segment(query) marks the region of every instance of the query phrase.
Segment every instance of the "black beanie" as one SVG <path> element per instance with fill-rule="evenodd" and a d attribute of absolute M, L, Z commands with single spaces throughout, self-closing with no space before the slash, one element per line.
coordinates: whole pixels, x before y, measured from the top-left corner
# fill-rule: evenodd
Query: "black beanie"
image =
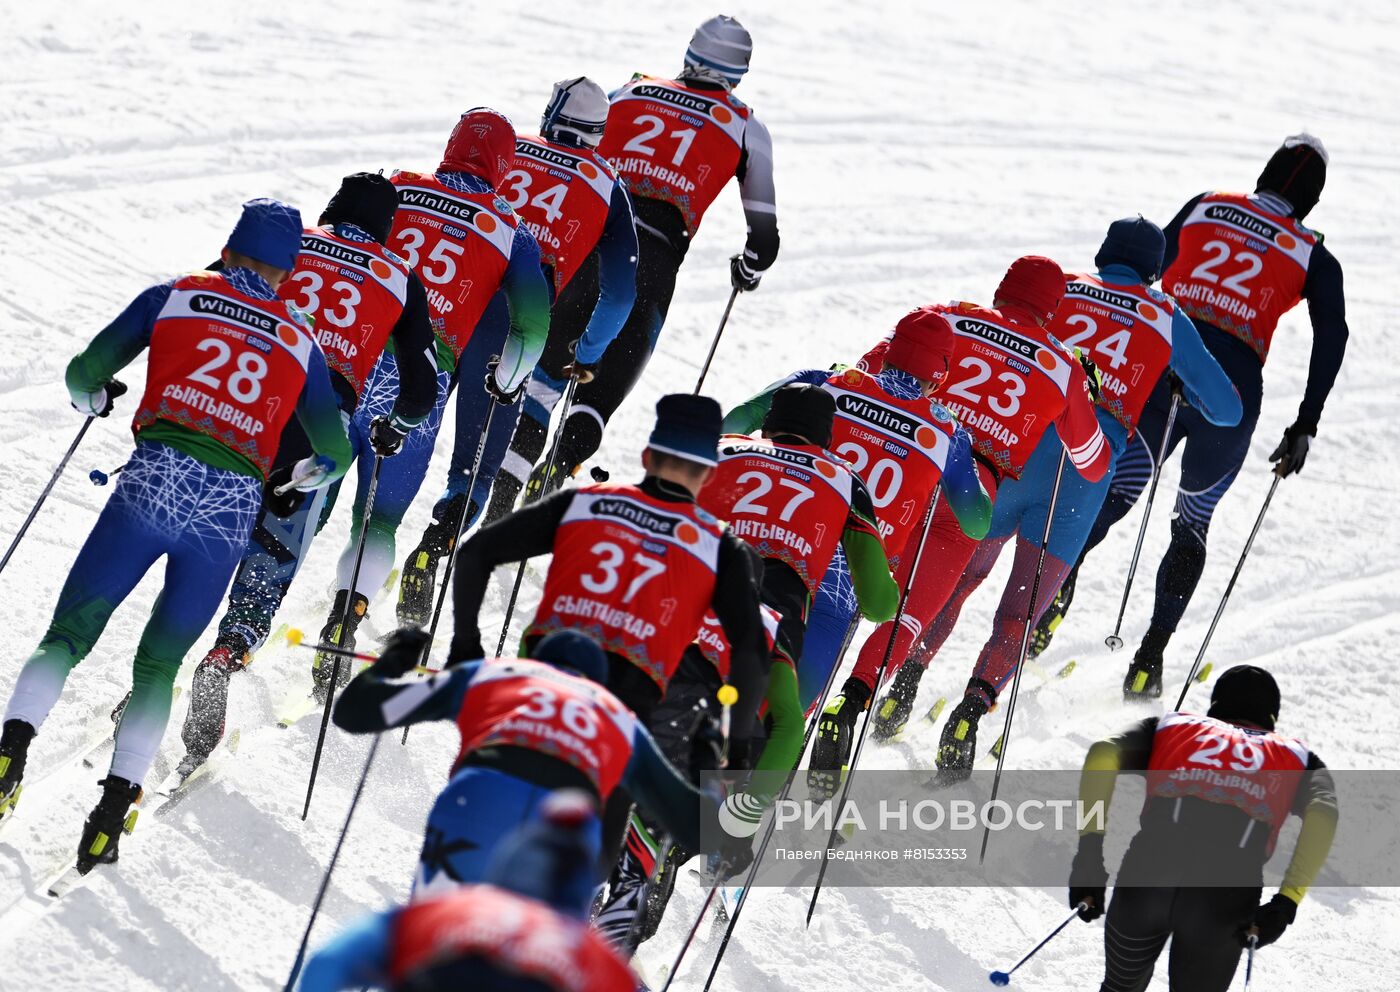
<path fill-rule="evenodd" d="M 1294 208 L 1293 217 L 1302 220 L 1318 202 L 1325 183 L 1329 155 L 1319 139 L 1307 134 L 1290 136 L 1270 159 L 1259 176 L 1255 192 L 1274 192 L 1288 201 Z"/>
<path fill-rule="evenodd" d="M 382 244 L 387 243 L 399 203 L 398 191 L 387 178 L 380 174 L 362 172 L 346 176 L 322 213 L 319 222 L 323 224 L 346 223 L 354 224 Z"/>
<path fill-rule="evenodd" d="M 1278 685 L 1270 673 L 1258 666 L 1240 665 L 1231 668 L 1221 675 L 1213 687 L 1208 715 L 1218 719 L 1234 722 L 1246 722 L 1272 731 L 1280 709 L 1281 699 Z"/>
<path fill-rule="evenodd" d="M 1094 259 L 1095 266 L 1101 269 L 1114 263 L 1126 265 L 1134 270 L 1146 285 L 1157 281 L 1161 274 L 1165 248 L 1164 234 L 1157 225 L 1139 215 L 1135 217 L 1116 220 L 1111 224 L 1099 250 Z"/>
<path fill-rule="evenodd" d="M 781 388 L 773 395 L 771 407 L 763 423 L 763 430 L 770 435 L 798 435 L 823 449 L 831 444 L 835 408 L 834 396 L 819 386 L 808 384 L 791 384 Z"/>

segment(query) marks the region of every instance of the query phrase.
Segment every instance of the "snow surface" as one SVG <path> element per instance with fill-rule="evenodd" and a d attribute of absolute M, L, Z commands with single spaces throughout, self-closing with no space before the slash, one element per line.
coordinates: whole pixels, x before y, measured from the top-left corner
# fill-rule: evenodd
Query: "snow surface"
<path fill-rule="evenodd" d="M 1385 301 L 1397 248 L 1397 9 L 1389 3 L 1194 2 L 1175 5 L 820 3 L 729 5 L 756 37 L 755 69 L 740 89 L 774 132 L 784 251 L 759 292 L 738 302 L 708 387 L 723 402 L 737 401 L 789 369 L 853 359 L 911 305 L 960 297 L 985 301 L 1008 260 L 1030 250 L 1086 267 L 1109 219 L 1141 211 L 1163 224 L 1187 197 L 1212 186 L 1247 188 L 1279 138 L 1304 127 L 1324 137 L 1332 154 L 1332 182 L 1313 217 L 1347 271 L 1352 346 L 1304 475 L 1284 482 L 1210 654 L 1217 670 L 1245 659 L 1269 665 L 1284 686 L 1284 723 L 1338 768 L 1392 768 L 1399 741 L 1393 647 L 1400 638 L 1400 524 L 1382 505 L 1395 495 L 1400 422 Z M 671 73 L 708 4 L 548 6 L 365 2 L 123 5 L 78 1 L 8 6 L 0 50 L 0 322 L 13 346 L 0 354 L 0 432 L 5 448 L 0 524 L 7 541 L 78 426 L 60 383 L 65 362 L 141 287 L 212 259 L 244 198 L 278 195 L 314 217 L 341 175 L 358 169 L 432 166 L 457 113 L 477 103 L 497 106 L 531 129 L 554 81 L 583 72 L 614 86 L 636 70 Z M 0 985 L 7 989 L 236 989 L 281 987 L 368 744 L 332 731 L 310 821 L 298 820 L 315 721 L 282 731 L 272 723 L 279 702 L 306 679 L 306 652 L 269 649 L 235 686 L 231 722 L 241 728 L 241 749 L 217 781 L 168 817 L 146 819 L 124 847 L 121 869 L 46 911 L 33 891 L 74 845 L 101 771 L 69 768 L 38 781 L 90 736 L 127 687 L 130 656 L 159 581 L 152 572 L 78 671 L 33 750 L 30 794 L 0 843 Z M 980 990 L 1063 916 L 1063 890 L 830 890 L 804 933 L 805 892 L 758 892 L 716 985 L 730 989 Z M 1010 765 L 1074 769 L 1089 740 L 1134 718 L 1115 699 L 1124 661 L 1104 649 L 1137 519 L 1134 514 L 1095 556 L 1049 661 L 1077 656 L 1081 671 L 1023 708 Z M 386 740 L 316 932 L 317 943 L 357 915 L 405 895 L 426 809 L 456 749 L 451 728 L 416 728 L 406 748 Z M 1396 894 L 1378 889 L 1316 892 L 1281 945 L 1259 955 L 1258 989 L 1394 988 L 1400 968 Z M 69 563 L 106 497 L 83 477 L 125 461 L 130 398 L 119 416 L 96 426 L 1 581 L 9 646 L 0 692 L 43 631 Z M 691 383 L 728 291 L 724 259 L 742 244 L 742 220 L 732 188 L 715 205 L 681 275 L 666 332 L 648 373 L 613 425 L 598 461 L 627 478 L 659 394 Z M 1268 484 L 1266 456 L 1297 407 L 1311 339 L 1302 307 L 1284 320 L 1267 374 L 1268 394 L 1247 469 L 1218 511 L 1207 574 L 1169 659 L 1176 673 L 1188 666 Z M 1016 976 L 1016 987 L 1049 991 L 1094 988 L 1101 973 L 1100 928 L 1075 925 Z M 921 706 L 962 686 L 1005 573 L 977 594 L 922 690 Z M 283 612 L 293 624 L 318 629 L 346 515 L 344 502 Z M 701 895 L 687 880 L 641 962 L 654 973 L 670 960 Z M 403 531 L 418 534 L 446 467 L 442 454 Z M 698 988 L 714 941 L 690 957 L 676 989 Z M 1131 643 L 1146 624 L 1148 567 L 1124 632 Z M 908 750 L 870 747 L 869 767 L 902 767 Z M 1155 562 L 1166 541 L 1165 513 L 1149 534 L 1145 561 Z M 913 733 L 913 749 L 930 758 L 933 730 Z M 125 377 L 136 392 L 145 372 L 140 362 Z M 173 731 L 162 762 L 179 755 Z"/>

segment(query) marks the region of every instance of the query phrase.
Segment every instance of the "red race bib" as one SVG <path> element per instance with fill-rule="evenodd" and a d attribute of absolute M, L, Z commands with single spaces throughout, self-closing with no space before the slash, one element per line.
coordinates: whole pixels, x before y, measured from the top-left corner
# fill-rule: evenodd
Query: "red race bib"
<path fill-rule="evenodd" d="M 716 669 L 722 680 L 728 681 L 732 668 L 731 664 L 732 650 L 718 619 L 712 611 L 707 611 L 695 639 L 696 644 L 702 654 Z M 760 603 L 760 613 L 763 621 L 768 653 L 772 659 L 784 662 L 795 667 L 796 660 L 777 650 L 778 632 L 783 616 L 768 605 Z"/>

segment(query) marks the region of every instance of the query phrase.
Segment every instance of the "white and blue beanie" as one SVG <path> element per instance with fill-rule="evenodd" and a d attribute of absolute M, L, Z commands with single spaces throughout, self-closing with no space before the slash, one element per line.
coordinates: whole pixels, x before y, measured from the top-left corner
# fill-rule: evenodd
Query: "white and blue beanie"
<path fill-rule="evenodd" d="M 748 69 L 752 51 L 752 40 L 749 33 L 737 19 L 726 15 L 718 15 L 701 24 L 693 35 L 686 53 L 684 75 L 715 81 L 730 87 L 737 85 Z"/>

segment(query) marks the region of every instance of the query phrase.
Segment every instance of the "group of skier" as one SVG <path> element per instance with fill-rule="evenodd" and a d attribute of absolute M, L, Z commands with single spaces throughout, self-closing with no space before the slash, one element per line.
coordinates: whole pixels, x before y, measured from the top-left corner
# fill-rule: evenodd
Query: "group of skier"
<path fill-rule="evenodd" d="M 0 735 L 0 822 L 17 813 L 28 751 L 73 667 L 89 653 L 112 613 L 161 555 L 167 580 L 140 643 L 101 798 L 82 828 L 76 872 L 113 862 L 165 730 L 176 672 L 229 591 L 214 643 L 196 667 L 182 734 L 185 776 L 207 761 L 223 736 L 230 682 L 258 649 L 354 461 L 359 489 L 309 689 L 347 733 L 374 733 L 427 720 L 454 720 L 463 738 L 449 782 L 429 814 L 411 906 L 349 932 L 307 966 L 304 988 L 331 989 L 378 981 L 397 987 L 575 988 L 566 957 L 600 990 L 633 986 L 623 961 L 654 928 L 658 871 L 702 849 L 702 824 L 761 816 L 772 790 L 721 796 L 697 789 L 701 771 L 718 767 L 796 773 L 806 713 L 815 720 L 808 786 L 832 795 L 861 735 L 890 741 L 910 723 L 922 675 L 1012 537 L 1013 569 L 964 693 L 943 726 L 934 761 L 944 782 L 972 774 L 979 723 L 1064 618 L 1083 557 L 1130 508 L 1163 458 L 1185 439 L 1182 479 L 1151 624 L 1123 679 L 1125 699 L 1160 697 L 1165 650 L 1202 573 L 1210 516 L 1243 465 L 1262 399 L 1262 367 L 1280 316 L 1306 298 L 1313 324 L 1312 366 L 1298 417 L 1272 456 L 1279 477 L 1301 470 L 1340 365 L 1347 335 L 1339 264 L 1302 220 L 1321 196 L 1328 156 L 1317 138 L 1299 134 L 1274 152 L 1251 194 L 1209 192 L 1191 200 L 1165 230 L 1139 216 L 1112 222 L 1090 268 L 1067 271 L 1041 255 L 1013 260 L 987 301 L 918 306 L 862 355 L 825 355 L 728 412 L 704 395 L 664 395 L 641 460 L 642 482 L 569 485 L 640 378 L 659 337 L 691 236 L 730 177 L 739 179 L 749 237 L 729 267 L 734 293 L 753 290 L 778 253 L 770 136 L 733 90 L 747 71 L 752 42 L 739 22 L 721 15 L 697 29 L 676 79 L 638 76 L 610 96 L 585 76 L 556 83 L 536 136 L 519 136 L 503 114 L 481 107 L 461 115 L 435 171 L 348 175 L 311 228 L 283 202 L 250 200 L 215 265 L 143 291 L 67 368 L 68 392 L 81 415 L 106 418 L 125 389 L 114 376 L 148 349 L 147 385 L 134 417 L 135 450 L 65 583 L 50 628 L 18 676 Z M 1155 803 L 1188 802 L 1221 841 L 1248 846 L 1255 872 L 1199 913 L 1172 902 L 1162 881 L 1108 905 L 1106 989 L 1144 989 L 1167 936 L 1174 935 L 1173 982 L 1224 990 L 1244 945 L 1277 939 L 1327 854 L 1337 806 L 1320 760 L 1274 730 L 1279 694 L 1268 673 L 1237 668 L 1219 678 L 1209 717 L 1167 713 L 1091 750 L 1085 771 L 1151 769 L 1157 776 L 1132 862 L 1178 843 L 1179 813 L 1157 815 Z M 455 389 L 453 463 L 430 525 L 403 563 L 396 632 L 358 676 L 342 659 L 395 560 L 395 532 L 422 485 Z M 1213 733 L 1258 770 L 1317 772 L 1264 810 L 1221 790 L 1177 788 L 1170 773 L 1199 762 L 1183 735 Z M 488 656 L 477 617 L 496 567 L 553 555 L 517 659 Z M 1258 874 L 1288 813 L 1304 815 L 1304 833 L 1283 891 L 1261 907 Z M 1069 897 L 1087 920 L 1104 909 L 1102 833 L 1082 837 Z M 446 667 L 422 680 L 437 592 L 451 577 L 455 622 Z M 828 699 L 861 616 L 877 624 L 836 695 Z M 749 841 L 731 838 L 711 859 L 723 875 L 751 861 Z M 469 939 L 477 917 L 520 927 L 496 940 Z M 548 962 L 528 949 L 545 934 L 568 954 Z"/>

